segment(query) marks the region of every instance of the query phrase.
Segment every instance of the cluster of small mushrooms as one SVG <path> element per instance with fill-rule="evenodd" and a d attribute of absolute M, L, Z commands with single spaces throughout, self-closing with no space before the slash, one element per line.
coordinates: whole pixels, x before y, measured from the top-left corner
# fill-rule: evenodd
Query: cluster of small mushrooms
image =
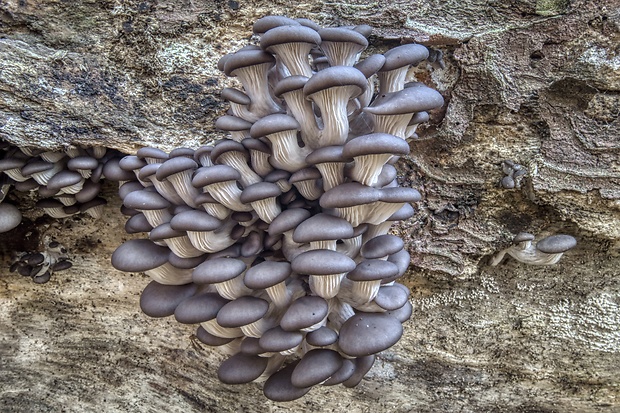
<path fill-rule="evenodd" d="M 94 218 L 100 217 L 105 200 L 99 196 L 103 176 L 102 172 L 106 162 L 113 157 L 118 157 L 119 152 L 101 147 L 88 148 L 72 147 L 62 151 L 56 151 L 33 148 L 21 148 L 10 144 L 6 141 L 0 139 L 0 233 L 9 231 L 19 225 L 22 219 L 21 213 L 16 206 L 3 202 L 10 190 L 32 194 L 40 199 L 34 205 L 53 218 L 64 218 L 80 213 L 84 213 Z"/>
<path fill-rule="evenodd" d="M 414 138 L 417 125 L 428 120 L 428 111 L 443 105 L 442 95 L 419 82 L 407 82 L 410 69 L 428 57 L 427 47 L 411 43 L 360 59 L 372 29 L 367 26 L 323 28 L 308 20 L 268 15 L 253 25 L 261 46 L 248 46 L 219 60 L 219 69 L 238 80 L 241 88 L 225 88 L 221 95 L 231 103 L 228 114 L 218 119 L 216 127 L 229 133 L 229 138 L 197 149 L 179 148 L 168 153 L 149 146 L 106 166 L 104 175 L 119 182 L 129 233 L 148 233 L 148 238 L 128 240 L 113 253 L 112 266 L 126 272 L 145 272 L 152 280 L 142 293 L 140 302 L 143 312 L 152 317 L 173 316 L 181 323 L 200 324 L 195 335 L 205 344 L 219 347 L 230 356 L 218 368 L 218 378 L 227 385 L 264 381 L 263 392 L 270 400 L 283 401 L 299 398 L 317 384 L 356 386 L 373 365 L 376 354 L 394 345 L 402 335 L 402 323 L 412 315 L 408 288 L 394 282 L 407 271 L 411 259 L 400 238 L 388 233 L 392 223 L 413 216 L 412 202 L 421 200 L 418 190 L 398 186 L 393 163 L 410 152 L 407 139 Z"/>
<path fill-rule="evenodd" d="M 17 272 L 19 275 L 32 277 L 33 282 L 40 284 L 48 282 L 53 274 L 56 272 L 68 269 L 72 267 L 72 263 L 67 256 L 67 251 L 58 241 L 46 240 L 43 252 L 19 252 L 14 257 L 10 269 L 11 272 Z"/>
<path fill-rule="evenodd" d="M 577 243 L 576 239 L 570 235 L 562 234 L 553 235 L 540 239 L 534 245 L 533 242 L 536 237 L 532 234 L 524 232 L 520 232 L 513 240 L 514 244 L 496 254 L 491 260 L 490 265 L 495 266 L 501 262 L 507 254 L 522 263 L 533 265 L 552 265 L 557 263 L 565 252 L 575 247 Z"/>
<path fill-rule="evenodd" d="M 504 160 L 501 164 L 502 170 L 505 176 L 501 179 L 500 184 L 503 188 L 508 189 L 521 188 L 521 182 L 523 178 L 527 175 L 527 169 L 521 165 L 514 162 L 510 160 Z"/>

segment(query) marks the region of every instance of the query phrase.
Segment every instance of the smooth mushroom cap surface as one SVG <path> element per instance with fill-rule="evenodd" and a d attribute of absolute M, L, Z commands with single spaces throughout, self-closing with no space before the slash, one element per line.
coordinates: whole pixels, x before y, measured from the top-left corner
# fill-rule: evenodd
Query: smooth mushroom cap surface
<path fill-rule="evenodd" d="M 125 242 L 114 251 L 111 258 L 112 266 L 118 270 L 128 272 L 143 272 L 155 268 L 164 264 L 168 261 L 169 249 L 166 247 L 160 246 L 147 239 L 134 239 Z"/>
<path fill-rule="evenodd" d="M 229 337 L 225 338 L 216 336 L 208 332 L 201 326 L 199 326 L 196 331 L 196 338 L 203 343 L 210 346 L 219 346 L 227 344 L 235 339 Z"/>
<path fill-rule="evenodd" d="M 292 208 L 283 211 L 270 223 L 268 231 L 270 235 L 279 235 L 296 227 L 302 222 L 311 216 L 311 212 L 306 209 L 300 208 Z"/>
<path fill-rule="evenodd" d="M 266 352 L 276 352 L 285 351 L 294 348 L 299 345 L 300 345 L 304 337 L 302 333 L 298 331 L 286 331 L 280 326 L 276 326 L 266 331 L 260 338 L 258 344 Z"/>
<path fill-rule="evenodd" d="M 317 323 L 326 317 L 328 313 L 328 304 L 325 299 L 317 296 L 303 296 L 294 301 L 285 312 L 280 322 L 282 329 L 286 331 L 297 331 L 311 326 Z"/>
<path fill-rule="evenodd" d="M 313 346 L 319 347 L 328 346 L 335 343 L 338 338 L 338 333 L 326 326 L 322 326 L 316 330 L 310 332 L 306 335 L 305 339 L 307 343 Z"/>
<path fill-rule="evenodd" d="M 326 380 L 339 370 L 342 366 L 343 360 L 338 352 L 330 349 L 313 349 L 305 354 L 294 370 L 291 376 L 291 383 L 296 387 L 309 387 L 320 383 Z"/>
<path fill-rule="evenodd" d="M 364 313 L 360 312 L 347 320 L 342 326 L 339 332 L 338 344 L 341 350 L 346 354 L 353 357 L 360 357 L 375 354 L 392 346 L 399 340 L 403 333 L 403 329 L 400 321 L 389 315 L 382 313 Z"/>
<path fill-rule="evenodd" d="M 192 278 L 196 283 L 203 284 L 215 284 L 230 280 L 242 274 L 246 269 L 246 264 L 241 260 L 235 258 L 221 257 L 209 259 L 204 262 L 195 268 L 193 272 Z"/>
<path fill-rule="evenodd" d="M 279 402 L 290 401 L 295 400 L 305 395 L 311 389 L 310 387 L 302 388 L 298 388 L 292 384 L 291 379 L 292 374 L 298 362 L 294 362 L 275 373 L 270 376 L 263 386 L 263 393 L 268 399 Z"/>
<path fill-rule="evenodd" d="M 404 248 L 404 243 L 401 238 L 391 234 L 384 235 L 381 235 L 371 239 L 362 246 L 361 251 L 361 255 L 367 259 L 374 259 L 384 257 L 395 253 Z"/>
<path fill-rule="evenodd" d="M 181 323 L 186 324 L 198 324 L 215 318 L 222 307 L 230 301 L 215 293 L 204 293 L 187 298 L 176 307 L 174 314 L 176 320 Z"/>
<path fill-rule="evenodd" d="M 217 315 L 217 321 L 221 326 L 231 328 L 243 326 L 250 324 L 262 318 L 267 312 L 269 307 L 269 303 L 261 298 L 250 296 L 242 296 L 228 303 L 221 308 Z"/>
<path fill-rule="evenodd" d="M 8 232 L 16 227 L 20 224 L 22 219 L 22 215 L 18 208 L 11 204 L 5 203 L 0 203 L 0 233 Z"/>
<path fill-rule="evenodd" d="M 340 252 L 324 249 L 316 249 L 301 253 L 295 257 L 291 263 L 292 269 L 299 274 L 322 275 L 327 275 L 345 273 L 353 270 L 356 266 L 355 261 Z"/>
<path fill-rule="evenodd" d="M 354 230 L 350 223 L 344 219 L 323 213 L 319 213 L 310 217 L 299 224 L 296 228 L 293 234 L 293 240 L 298 243 L 306 243 L 314 241 L 346 239 L 354 236 Z"/>
<path fill-rule="evenodd" d="M 251 355 L 240 353 L 236 353 L 221 363 L 217 373 L 220 381 L 226 384 L 244 384 L 252 382 L 259 377 L 265 370 L 270 359 L 266 357 L 260 357 L 256 355 Z"/>
<path fill-rule="evenodd" d="M 569 235 L 560 234 L 547 237 L 537 242 L 536 247 L 539 251 L 549 254 L 563 253 L 575 247 L 577 243 L 576 239 Z"/>
<path fill-rule="evenodd" d="M 247 287 L 255 290 L 268 288 L 286 280 L 292 272 L 290 263 L 286 261 L 265 261 L 248 269 L 244 276 L 244 282 Z"/>
<path fill-rule="evenodd" d="M 181 285 L 168 285 L 160 284 L 155 281 L 151 281 L 142 292 L 140 296 L 140 307 L 144 314 L 156 318 L 165 317 L 173 315 L 178 305 L 182 302 L 195 294 L 197 290 L 197 286 L 192 283 Z"/>

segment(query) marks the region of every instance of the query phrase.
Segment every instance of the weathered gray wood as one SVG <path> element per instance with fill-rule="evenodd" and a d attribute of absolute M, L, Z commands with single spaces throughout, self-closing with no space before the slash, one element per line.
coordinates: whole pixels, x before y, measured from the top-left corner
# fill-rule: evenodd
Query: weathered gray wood
<path fill-rule="evenodd" d="M 620 36 L 620 8 L 617 1 L 511 1 L 501 2 L 391 1 L 334 3 L 253 1 L 249 2 L 157 1 L 69 2 L 11 0 L 0 3 L 0 136 L 18 145 L 62 148 L 72 144 L 103 145 L 130 152 L 143 145 L 192 146 L 221 136 L 212 125 L 225 109 L 217 94 L 228 83 L 214 66 L 221 55 L 248 43 L 252 21 L 268 12 L 313 18 L 323 25 L 369 24 L 375 26 L 374 46 L 378 52 L 401 42 L 417 41 L 444 51 L 446 68 L 420 68 L 421 79 L 443 92 L 447 103 L 412 146 L 412 154 L 399 163 L 401 183 L 420 189 L 424 198 L 415 217 L 396 228 L 412 253 L 413 268 L 407 278 L 415 311 L 401 343 L 386 352 L 358 389 L 319 388 L 293 405 L 265 402 L 257 385 L 233 387 L 218 384 L 214 371 L 221 356 L 189 340 L 193 330 L 170 321 L 148 319 L 137 311 L 138 294 L 147 282 L 146 276 L 121 274 L 110 267 L 107 257 L 122 240 L 122 218 L 112 205 L 103 220 L 67 220 L 40 228 L 68 246 L 76 267 L 59 274 L 44 286 L 7 272 L 7 256 L 0 281 L 0 411 L 287 411 L 526 411 L 598 412 L 618 410 L 620 357 L 619 267 L 620 207 L 618 144 L 620 65 L 616 51 Z M 578 238 L 580 244 L 553 267 L 529 267 L 511 260 L 497 267 L 486 266 L 491 255 L 505 247 L 520 230 L 537 234 L 570 233 Z M 518 190 L 499 187 L 505 158 L 521 164 L 529 171 Z"/>

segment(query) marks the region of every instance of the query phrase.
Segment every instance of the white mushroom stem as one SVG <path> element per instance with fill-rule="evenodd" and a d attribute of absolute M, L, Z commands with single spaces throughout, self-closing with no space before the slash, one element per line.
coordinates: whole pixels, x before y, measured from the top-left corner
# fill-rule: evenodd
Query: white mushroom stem
<path fill-rule="evenodd" d="M 31 174 L 31 177 L 40 185 L 45 186 L 52 177 L 59 172 L 63 170 L 65 165 L 64 162 L 58 162 L 53 164 L 53 167 L 47 170 Z"/>
<path fill-rule="evenodd" d="M 339 207 L 333 209 L 335 213 L 338 217 L 346 219 L 354 227 L 367 222 L 368 208 L 366 203 L 365 205 L 361 205 L 346 207 Z"/>
<path fill-rule="evenodd" d="M 223 327 L 217 323 L 215 318 L 201 323 L 201 326 L 209 333 L 215 336 L 223 338 L 233 338 L 242 337 L 243 333 L 240 328 L 229 328 Z"/>
<path fill-rule="evenodd" d="M 209 253 L 214 253 L 222 250 L 234 244 L 235 240 L 230 237 L 230 233 L 236 224 L 234 220 L 229 220 L 220 227 L 213 231 L 187 231 L 187 235 L 192 245 L 198 250 Z"/>
<path fill-rule="evenodd" d="M 254 382 L 261 383 L 265 381 L 274 373 L 280 369 L 287 357 L 284 355 L 277 353 L 272 353 L 268 356 L 269 360 L 264 372 L 256 379 L 255 378 Z M 259 356 L 263 356 L 262 354 Z"/>
<path fill-rule="evenodd" d="M 252 167 L 255 172 L 262 177 L 264 177 L 272 171 L 273 171 L 273 166 L 269 162 L 270 154 L 261 151 L 255 150 L 250 150 L 251 162 Z"/>
<path fill-rule="evenodd" d="M 142 212 L 150 225 L 154 228 L 164 223 L 168 222 L 172 219 L 172 215 L 170 213 L 167 209 L 160 209 L 156 210 L 139 210 L 139 212 Z"/>
<path fill-rule="evenodd" d="M 208 192 L 215 200 L 232 210 L 240 212 L 248 211 L 252 211 L 251 205 L 243 204 L 240 200 L 240 196 L 242 191 L 237 185 L 236 180 L 230 180 L 228 181 L 218 182 L 205 186 L 204 190 Z"/>
<path fill-rule="evenodd" d="M 282 108 L 272 99 L 268 84 L 268 73 L 273 64 L 265 63 L 236 69 L 232 74 L 240 80 L 246 93 L 250 98 L 251 102 L 248 109 L 257 116 L 261 118 L 270 114 L 280 112 Z"/>
<path fill-rule="evenodd" d="M 293 241 L 293 230 L 284 233 L 282 239 L 282 252 L 286 259 L 290 262 L 298 255 L 304 252 L 309 250 L 309 244 L 303 244 Z"/>
<path fill-rule="evenodd" d="M 104 207 L 103 205 L 97 205 L 86 210 L 85 213 L 95 219 L 98 219 L 103 215 Z"/>
<path fill-rule="evenodd" d="M 207 154 L 203 154 L 199 156 L 197 160 L 199 164 L 203 167 L 207 167 L 212 166 L 214 165 L 208 153 Z"/>
<path fill-rule="evenodd" d="M 202 206 L 205 211 L 212 216 L 220 220 L 225 220 L 230 216 L 231 210 L 222 204 L 210 202 L 211 203 L 203 203 Z"/>
<path fill-rule="evenodd" d="M 334 297 L 338 294 L 340 288 L 341 280 L 345 277 L 345 273 L 338 273 L 340 274 L 322 275 L 310 275 L 309 280 L 310 290 L 317 295 L 327 300 Z"/>
<path fill-rule="evenodd" d="M 246 287 L 243 281 L 243 274 L 242 274 L 234 278 L 214 285 L 219 295 L 226 299 L 230 300 L 234 300 L 242 296 L 249 295 L 254 291 Z"/>
<path fill-rule="evenodd" d="M 172 252 L 179 257 L 196 257 L 204 254 L 204 252 L 195 248 L 187 235 L 178 237 L 170 238 L 164 240 L 165 244 L 169 247 Z"/>
<path fill-rule="evenodd" d="M 517 245 L 511 246 L 501 251 L 491 260 L 490 265 L 495 266 L 499 264 L 507 253 L 509 255 L 518 261 L 526 264 L 535 265 L 551 265 L 557 263 L 563 255 L 563 252 L 550 254 L 542 252 L 530 243 L 529 247 L 522 249 Z"/>
<path fill-rule="evenodd" d="M 247 105 L 240 104 L 230 101 L 230 108 L 232 115 L 238 117 L 247 121 L 253 123 L 262 118 L 253 113 L 249 110 Z M 206 164 L 202 166 L 207 166 Z"/>
<path fill-rule="evenodd" d="M 59 192 L 61 194 L 67 194 L 74 195 L 81 191 L 83 187 L 85 180 L 82 178 L 79 182 L 75 183 L 75 184 L 64 187 L 61 188 Z"/>
<path fill-rule="evenodd" d="M 174 187 L 171 182 L 167 180 L 163 181 L 158 180 L 154 174 L 150 177 L 150 181 L 155 188 L 157 192 L 161 195 L 167 200 L 175 205 L 184 205 L 184 200 L 177 193 Z"/>
<path fill-rule="evenodd" d="M 239 352 L 241 343 L 243 338 L 244 337 L 238 337 L 240 338 L 236 338 L 228 343 L 225 344 L 217 347 L 220 352 L 225 355 L 233 355 Z"/>
<path fill-rule="evenodd" d="M 341 145 L 345 145 L 348 135 L 349 129 L 348 114 L 347 109 L 349 97 L 354 93 L 354 90 L 360 90 L 356 87 L 352 87 L 342 86 L 326 89 L 308 96 L 319 107 L 323 123 L 323 127 L 320 134 L 318 147 Z"/>
<path fill-rule="evenodd" d="M 183 285 L 192 282 L 192 275 L 193 269 L 179 269 L 173 266 L 169 263 L 166 263 L 158 267 L 145 271 L 145 274 L 149 276 L 153 280 L 161 284 L 170 285 Z"/>
<path fill-rule="evenodd" d="M 379 81 L 379 93 L 380 95 L 398 91 L 403 90 L 409 66 L 398 68 L 390 71 L 386 71 L 377 73 Z"/>
<path fill-rule="evenodd" d="M 291 43 L 284 43 L 270 46 L 269 50 L 278 57 L 279 61 L 283 64 L 286 70 L 285 76 L 300 75 L 308 77 L 312 76 L 312 70 L 308 58 L 312 45 L 308 43 L 293 42 Z"/>
<path fill-rule="evenodd" d="M 387 234 L 393 223 L 393 221 L 384 221 L 376 225 L 369 225 L 367 230 L 364 235 L 367 239 L 371 239 L 381 235 Z"/>
<path fill-rule="evenodd" d="M 270 159 L 270 163 L 277 168 L 293 173 L 308 166 L 304 158 L 312 151 L 307 146 L 302 148 L 298 145 L 296 131 L 292 130 L 288 130 L 267 135 L 267 139 L 271 142 L 272 152 Z"/>
<path fill-rule="evenodd" d="M 317 241 L 311 241 L 310 244 L 310 250 L 321 249 L 336 251 L 337 249 L 337 241 L 335 240 L 319 240 Z"/>
<path fill-rule="evenodd" d="M 244 326 L 240 327 L 242 332 L 249 337 L 259 338 L 268 330 L 276 325 L 276 321 L 270 318 L 261 318 L 254 322 Z"/>
<path fill-rule="evenodd" d="M 408 125 L 405 131 L 405 138 L 408 139 L 409 139 L 416 133 L 417 127 L 421 124 L 417 123 L 416 124 Z"/>
<path fill-rule="evenodd" d="M 60 218 L 64 218 L 74 215 L 72 214 L 68 214 L 64 212 L 63 208 L 59 207 L 57 208 L 42 208 L 46 214 L 53 218 L 59 219 Z"/>
<path fill-rule="evenodd" d="M 368 216 L 365 222 L 374 225 L 378 225 L 384 222 L 401 208 L 402 208 L 405 202 L 391 203 L 378 201 L 368 205 L 371 205 Z"/>
<path fill-rule="evenodd" d="M 63 158 L 65 157 L 65 153 L 61 152 L 51 151 L 48 151 L 44 152 L 39 155 L 44 161 L 52 163 L 55 163 L 59 161 Z"/>
<path fill-rule="evenodd" d="M 78 202 L 77 201 L 73 195 L 69 194 L 63 194 L 61 195 L 56 195 L 55 198 L 56 199 L 66 206 L 70 206 L 75 204 Z"/>
<path fill-rule="evenodd" d="M 330 311 L 328 316 L 329 320 L 328 327 L 335 331 L 339 331 L 344 322 L 355 315 L 355 312 L 351 305 L 337 298 L 335 298 L 329 301 L 330 307 Z"/>
<path fill-rule="evenodd" d="M 353 296 L 359 304 L 365 304 L 373 300 L 376 296 L 378 292 L 381 285 L 380 279 L 373 281 L 355 281 L 351 283 L 351 291 Z"/>
<path fill-rule="evenodd" d="M 170 182 L 179 196 L 185 203 L 195 209 L 197 206 L 194 200 L 199 194 L 199 190 L 192 185 L 192 175 L 193 171 L 188 170 L 175 173 L 167 177 L 168 182 Z"/>
<path fill-rule="evenodd" d="M 323 185 L 323 191 L 327 191 L 345 182 L 344 170 L 345 166 L 345 162 L 326 162 L 317 164 L 315 166 L 320 172 L 322 177 Z"/>
<path fill-rule="evenodd" d="M 220 164 L 224 164 L 234 168 L 238 171 L 241 175 L 240 181 L 244 187 L 250 186 L 251 185 L 262 181 L 262 178 L 253 171 L 247 163 L 245 156 L 238 152 L 230 151 L 225 153 L 221 154 L 217 160 Z"/>
<path fill-rule="evenodd" d="M 343 242 L 341 248 L 336 250 L 341 252 L 347 256 L 354 259 L 358 256 L 362 246 L 362 234 L 352 238 L 342 240 Z"/>
<path fill-rule="evenodd" d="M 305 199 L 310 200 L 314 200 L 319 199 L 323 192 L 318 184 L 316 180 L 305 180 L 303 181 L 294 182 L 293 184 L 299 192 Z"/>
<path fill-rule="evenodd" d="M 381 132 L 390 134 L 405 139 L 407 136 L 407 126 L 413 115 L 413 113 L 406 113 L 408 114 L 390 115 L 379 115 L 371 114 L 374 124 L 374 132 L 378 133 Z"/>
<path fill-rule="evenodd" d="M 281 212 L 280 204 L 277 202 L 275 197 L 271 197 L 264 199 L 255 201 L 250 203 L 252 207 L 256 212 L 260 219 L 267 223 L 271 223 Z"/>
<path fill-rule="evenodd" d="M 77 172 L 85 179 L 89 179 L 92 174 L 92 170 L 88 169 L 77 169 Z"/>
<path fill-rule="evenodd" d="M 314 149 L 319 147 L 318 138 L 319 140 L 320 131 L 315 114 L 312 108 L 312 104 L 304 97 L 302 88 L 297 90 L 282 94 L 282 96 L 286 102 L 288 111 L 297 119 L 300 124 L 301 130 L 301 136 L 303 141 L 307 147 Z"/>
<path fill-rule="evenodd" d="M 18 182 L 23 182 L 29 179 L 31 177 L 27 177 L 21 174 L 21 172 L 19 168 L 12 168 L 14 169 L 9 169 L 4 171 L 4 173 L 10 177 L 12 179 Z"/>
<path fill-rule="evenodd" d="M 383 167 L 392 156 L 391 154 L 372 154 L 368 155 L 358 156 L 354 157 L 354 164 L 350 171 L 351 178 L 355 181 L 359 182 L 367 186 L 375 186 L 377 183 Z"/>

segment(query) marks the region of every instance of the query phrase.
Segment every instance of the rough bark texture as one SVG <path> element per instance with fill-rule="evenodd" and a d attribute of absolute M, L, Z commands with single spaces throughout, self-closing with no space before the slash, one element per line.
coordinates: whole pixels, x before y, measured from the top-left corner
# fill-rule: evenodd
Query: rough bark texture
<path fill-rule="evenodd" d="M 3 261 L 0 294 L 0 410 L 4 412 L 55 411 L 293 411 L 407 412 L 412 411 L 603 412 L 620 410 L 620 277 L 620 159 L 620 56 L 620 6 L 617 1 L 528 0 L 524 1 L 350 1 L 343 3 L 268 1 L 102 1 L 0 0 L 0 135 L 20 146 L 62 148 L 73 144 L 106 146 L 130 152 L 145 144 L 167 148 L 197 145 L 219 137 L 212 123 L 226 109 L 217 93 L 229 82 L 215 69 L 218 57 L 251 41 L 251 22 L 268 13 L 312 18 L 323 25 L 369 24 L 376 27 L 371 43 L 378 52 L 401 42 L 419 42 L 444 51 L 446 67 L 421 70 L 421 80 L 441 90 L 447 102 L 399 165 L 401 183 L 420 189 L 424 198 L 415 217 L 394 230 L 406 240 L 414 262 L 405 282 L 411 287 L 414 314 L 400 343 L 384 353 L 365 381 L 355 389 L 318 388 L 296 403 L 282 404 L 265 401 L 257 385 L 233 387 L 217 383 L 215 369 L 222 356 L 191 339 L 193 329 L 170 321 L 149 319 L 137 310 L 138 294 L 148 281 L 142 274 L 126 275 L 110 268 L 108 256 L 123 239 L 119 203 L 112 201 L 103 219 L 40 220 L 33 210 L 11 240 L 0 238 L 4 246 L 51 235 L 69 247 L 75 267 L 42 286 L 8 272 L 8 253 Z M 488 267 L 488 259 L 522 230 L 542 236 L 564 232 L 578 237 L 579 245 L 553 267 L 531 267 L 510 259 L 498 267 Z M 507 190 L 497 185 L 503 176 L 501 161 L 507 159 L 525 166 L 528 172 L 519 189 Z"/>

